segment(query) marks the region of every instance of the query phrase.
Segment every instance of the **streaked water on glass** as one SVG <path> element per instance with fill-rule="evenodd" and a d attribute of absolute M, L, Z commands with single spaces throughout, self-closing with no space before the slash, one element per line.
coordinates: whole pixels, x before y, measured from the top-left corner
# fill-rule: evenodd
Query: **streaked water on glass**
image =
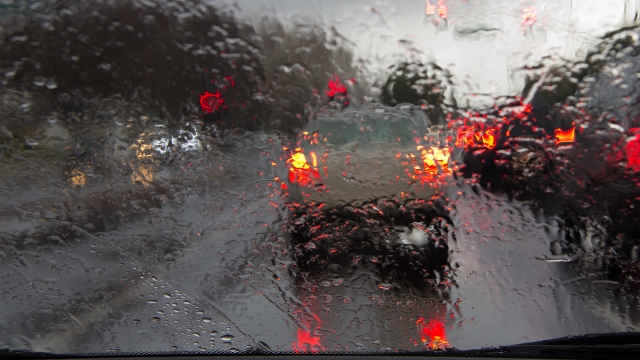
<path fill-rule="evenodd" d="M 331 0 L 254 2 L 138 0 L 127 2 L 97 1 L 0 1 L 0 348 L 53 352 L 280 349 L 297 351 L 474 348 L 512 344 L 580 334 L 639 330 L 640 212 L 640 40 L 637 26 L 640 3 L 633 0 L 603 1 L 468 0 L 336 1 Z"/>

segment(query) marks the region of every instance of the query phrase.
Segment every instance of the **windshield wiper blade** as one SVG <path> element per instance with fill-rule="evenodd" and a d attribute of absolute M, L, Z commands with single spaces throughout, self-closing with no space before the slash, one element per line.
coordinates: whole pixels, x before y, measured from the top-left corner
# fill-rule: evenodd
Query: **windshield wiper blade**
<path fill-rule="evenodd" d="M 528 343 L 499 347 L 499 349 L 505 351 L 511 356 L 525 356 L 541 358 L 563 358 L 596 359 L 640 358 L 640 332 L 620 332 L 616 333 L 591 334 L 565 337 Z"/>
<path fill-rule="evenodd" d="M 616 332 L 614 333 L 610 333 L 590 334 L 564 337 L 553 339 L 534 342 L 515 345 L 513 346 L 536 345 L 565 346 L 572 345 L 640 345 L 640 332 Z"/>
<path fill-rule="evenodd" d="M 335 358 L 343 358 L 361 355 L 374 355 L 379 359 L 387 358 L 392 359 L 403 356 L 434 357 L 444 359 L 449 359 L 469 357 L 474 358 L 523 358 L 562 359 L 640 359 L 640 332 L 593 334 L 575 336 L 571 336 L 535 342 L 472 350 L 463 350 L 449 349 L 437 351 L 397 351 L 381 352 L 377 351 L 331 352 L 324 352 L 310 353 L 317 355 L 331 355 Z M 120 353 L 106 352 L 67 354 L 56 354 L 0 349 L 0 357 L 10 359 L 45 359 L 112 358 L 124 357 L 130 359 L 143 357 L 147 359 L 183 360 L 189 357 L 208 358 L 212 359 L 231 354 L 223 351 L 198 352 L 194 351 L 156 352 L 124 352 Z M 302 359 L 308 359 L 309 354 L 303 353 L 299 354 L 286 351 L 269 351 L 254 349 L 232 355 L 235 359 L 255 358 L 259 356 L 274 359 L 284 356 L 291 360 Z"/>

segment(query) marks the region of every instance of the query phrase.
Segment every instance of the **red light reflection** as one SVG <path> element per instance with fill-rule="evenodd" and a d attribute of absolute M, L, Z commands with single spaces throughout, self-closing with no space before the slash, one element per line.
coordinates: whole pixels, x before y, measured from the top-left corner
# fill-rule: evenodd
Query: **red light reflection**
<path fill-rule="evenodd" d="M 532 26 L 537 20 L 537 8 L 535 7 L 526 7 L 528 8 L 523 9 L 523 15 L 522 13 L 521 18 L 522 20 L 521 25 L 523 29 L 527 26 Z"/>
<path fill-rule="evenodd" d="M 634 171 L 639 172 L 640 170 L 640 128 L 631 128 L 631 132 L 635 136 L 628 138 L 625 148 L 625 152 L 628 160 L 627 166 Z"/>
<path fill-rule="evenodd" d="M 426 15 L 431 15 L 435 13 L 435 6 L 430 4 L 430 1 L 428 0 L 426 0 L 426 7 L 425 11 Z"/>
<path fill-rule="evenodd" d="M 214 93 L 210 93 L 207 91 L 202 95 L 200 95 L 200 104 L 203 111 L 207 113 L 211 113 L 219 109 L 223 105 L 224 101 L 221 97 L 221 94 L 218 92 Z"/>
<path fill-rule="evenodd" d="M 299 328 L 297 334 L 297 342 L 291 344 L 295 352 L 312 352 L 325 349 L 322 345 L 320 341 L 320 337 L 313 335 L 311 332 L 301 328 Z"/>
<path fill-rule="evenodd" d="M 448 15 L 448 7 L 444 4 L 445 0 L 438 0 L 437 2 L 437 6 L 430 3 L 430 0 L 426 0 L 426 4 L 425 13 L 427 15 L 432 15 L 436 13 L 437 13 L 439 17 L 446 20 Z"/>
<path fill-rule="evenodd" d="M 333 97 L 337 94 L 346 94 L 347 90 L 346 88 L 341 82 L 340 78 L 336 75 L 334 75 L 334 78 L 330 78 L 327 84 L 330 90 L 326 91 L 326 93 L 329 97 Z"/>
<path fill-rule="evenodd" d="M 446 333 L 445 326 L 443 322 L 435 319 L 430 319 L 429 323 L 425 323 L 425 319 L 421 317 L 416 322 L 417 327 L 420 331 L 421 340 L 424 344 L 428 343 L 426 346 L 430 349 L 445 349 L 451 347 L 446 337 Z"/>
<path fill-rule="evenodd" d="M 468 147 L 473 145 L 474 143 L 474 131 L 473 127 L 467 126 L 463 126 L 457 130 L 457 133 L 456 146 L 461 147 Z"/>
<path fill-rule="evenodd" d="M 476 126 L 463 125 L 463 126 L 457 129 L 457 133 L 456 146 L 468 148 L 469 147 L 483 147 L 489 149 L 493 149 L 497 144 L 497 138 L 498 128 L 489 128 L 485 130 L 483 124 L 476 124 Z"/>
<path fill-rule="evenodd" d="M 303 186 L 313 185 L 321 181 L 320 175 L 317 171 L 308 169 L 291 169 L 289 173 L 289 183 L 298 183 Z"/>
<path fill-rule="evenodd" d="M 444 4 L 445 0 L 438 0 L 438 5 L 437 12 L 438 14 L 441 18 L 446 20 L 448 15 L 448 7 Z"/>

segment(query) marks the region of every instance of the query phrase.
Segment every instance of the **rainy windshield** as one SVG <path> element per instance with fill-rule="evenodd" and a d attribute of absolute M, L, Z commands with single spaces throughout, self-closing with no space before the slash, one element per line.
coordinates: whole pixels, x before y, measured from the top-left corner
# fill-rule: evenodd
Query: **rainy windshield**
<path fill-rule="evenodd" d="M 636 27 L 640 3 L 633 0 L 599 1 L 524 0 L 230 1 L 181 0 L 81 1 L 1 0 L 0 17 L 0 349 L 56 353 L 163 351 L 290 351 L 294 352 L 477 349 L 583 334 L 638 331 L 640 323 L 640 29 Z"/>

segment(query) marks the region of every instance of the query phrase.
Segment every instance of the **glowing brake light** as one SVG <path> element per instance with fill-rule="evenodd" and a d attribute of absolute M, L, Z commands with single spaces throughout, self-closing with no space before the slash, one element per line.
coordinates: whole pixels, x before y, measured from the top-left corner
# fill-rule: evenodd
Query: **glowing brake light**
<path fill-rule="evenodd" d="M 494 130 L 495 129 L 491 129 L 486 131 L 482 134 L 482 138 L 481 140 L 484 146 L 489 149 L 493 149 L 496 145 L 496 140 L 494 134 L 493 136 Z"/>
<path fill-rule="evenodd" d="M 302 153 L 296 153 L 292 155 L 290 162 L 294 169 L 309 169 L 309 165 L 307 164 L 305 155 Z"/>
<path fill-rule="evenodd" d="M 570 143 L 574 142 L 575 138 L 575 126 L 568 130 L 556 129 L 554 130 L 556 139 L 558 144 L 563 143 Z"/>
<path fill-rule="evenodd" d="M 321 181 L 320 174 L 316 170 L 312 169 L 306 160 L 306 156 L 300 152 L 295 152 L 287 162 L 291 165 L 289 172 L 289 183 L 298 183 L 303 186 L 312 185 L 317 183 Z M 314 160 L 314 164 L 317 164 L 314 153 L 312 153 L 312 157 Z"/>
<path fill-rule="evenodd" d="M 425 323 L 425 319 L 421 317 L 416 321 L 416 325 L 417 325 L 420 331 L 421 341 L 426 344 L 429 349 L 442 349 L 449 348 L 450 344 L 447 339 L 446 336 L 445 326 L 443 322 L 433 319 L 428 322 L 430 323 Z"/>
<path fill-rule="evenodd" d="M 424 164 L 425 173 L 436 174 L 438 173 L 438 164 L 444 172 L 449 172 L 448 167 L 450 156 L 450 151 L 447 147 L 442 149 L 434 146 L 432 146 L 428 149 L 422 149 L 422 156 Z M 417 148 L 420 150 L 421 146 Z"/>

